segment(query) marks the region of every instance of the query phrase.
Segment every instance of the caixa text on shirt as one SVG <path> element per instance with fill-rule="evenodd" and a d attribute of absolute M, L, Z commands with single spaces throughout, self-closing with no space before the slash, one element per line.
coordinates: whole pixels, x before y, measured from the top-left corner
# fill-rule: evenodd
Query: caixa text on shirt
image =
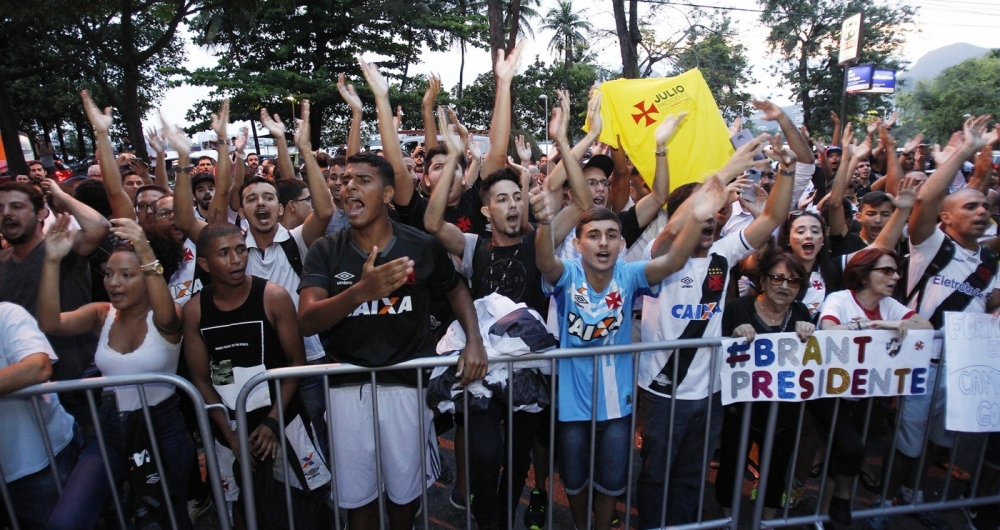
<path fill-rule="evenodd" d="M 671 307 L 671 317 L 684 320 L 709 320 L 714 315 L 722 313 L 718 303 L 713 302 L 705 304 L 678 304 Z"/>
<path fill-rule="evenodd" d="M 403 296 L 399 297 L 383 298 L 367 302 L 363 302 L 351 313 L 350 317 L 369 315 L 393 315 L 413 311 L 411 296 Z"/>
<path fill-rule="evenodd" d="M 586 324 L 582 317 L 573 313 L 567 313 L 568 328 L 567 329 L 570 334 L 578 337 L 586 341 L 606 337 L 610 333 L 620 328 L 623 320 L 623 316 L 621 311 L 616 311 L 614 315 L 602 319 L 595 324 Z"/>

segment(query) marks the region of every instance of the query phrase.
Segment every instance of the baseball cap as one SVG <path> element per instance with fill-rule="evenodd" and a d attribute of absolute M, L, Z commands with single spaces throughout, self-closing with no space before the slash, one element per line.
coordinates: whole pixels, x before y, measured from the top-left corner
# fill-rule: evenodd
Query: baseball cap
<path fill-rule="evenodd" d="M 191 180 L 192 190 L 196 189 L 199 184 L 203 182 L 209 181 L 215 184 L 215 178 L 213 174 L 206 172 L 201 172 L 203 173 L 198 173 L 192 176 Z"/>
<path fill-rule="evenodd" d="M 605 173 L 606 177 L 610 177 L 614 169 L 614 161 L 607 155 L 599 154 L 591 157 L 582 168 L 587 169 L 593 167 L 600 169 Z"/>
<path fill-rule="evenodd" d="M 838 146 L 831 146 L 826 149 L 826 154 L 828 155 L 835 152 L 838 153 L 842 153 L 842 148 Z"/>

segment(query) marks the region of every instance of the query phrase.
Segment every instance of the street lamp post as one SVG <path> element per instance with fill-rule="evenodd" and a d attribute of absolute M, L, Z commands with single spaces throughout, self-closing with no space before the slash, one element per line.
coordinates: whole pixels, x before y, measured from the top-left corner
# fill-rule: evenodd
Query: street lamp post
<path fill-rule="evenodd" d="M 543 127 L 545 134 L 545 154 L 548 155 L 549 146 L 548 125 L 547 121 L 549 116 L 548 115 L 548 99 L 546 94 L 541 94 L 538 99 L 544 100 L 545 110 L 545 117 L 543 121 Z"/>

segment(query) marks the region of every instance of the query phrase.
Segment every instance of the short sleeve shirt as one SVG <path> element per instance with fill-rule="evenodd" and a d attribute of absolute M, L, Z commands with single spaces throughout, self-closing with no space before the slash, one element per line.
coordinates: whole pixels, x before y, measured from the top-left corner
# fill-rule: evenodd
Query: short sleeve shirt
<path fill-rule="evenodd" d="M 853 291 L 845 290 L 832 293 L 828 295 L 823 305 L 819 321 L 829 321 L 836 325 L 843 325 L 855 319 L 878 320 L 894 321 L 907 319 L 914 315 L 914 312 L 891 297 L 886 297 L 880 300 L 878 307 L 873 311 L 869 311 L 861 305 Z"/>
<path fill-rule="evenodd" d="M 543 291 L 554 298 L 560 333 L 560 347 L 567 348 L 605 346 L 631 343 L 632 298 L 644 295 L 654 296 L 658 291 L 658 286 L 649 286 L 645 274 L 646 261 L 630 262 L 618 261 L 615 265 L 613 278 L 602 292 L 595 292 L 588 283 L 580 260 L 564 261 L 564 273 L 554 285 L 543 280 Z M 596 408 L 598 421 L 620 418 L 631 414 L 633 402 L 632 355 L 628 354 L 599 355 L 597 368 L 598 388 Z M 559 391 L 558 420 L 563 421 L 585 421 L 591 419 L 594 366 L 592 357 L 559 359 L 558 387 Z"/>
<path fill-rule="evenodd" d="M 414 260 L 414 272 L 404 285 L 385 298 L 365 301 L 329 330 L 330 339 L 326 351 L 335 361 L 370 367 L 388 366 L 416 358 L 436 355 L 435 344 L 430 328 L 429 308 L 433 297 L 442 298 L 461 281 L 444 247 L 434 238 L 409 226 L 392 222 L 393 238 L 375 260 L 375 267 L 402 257 Z M 337 233 L 324 236 L 313 243 L 304 261 L 302 280 L 298 288 L 318 287 L 327 291 L 330 297 L 337 296 L 360 280 L 368 254 L 352 242 L 352 228 Z M 416 374 L 408 370 L 403 372 L 379 372 L 378 378 L 381 383 L 416 386 Z M 331 383 L 337 385 L 357 384 L 371 381 L 366 373 L 330 377 Z"/>
<path fill-rule="evenodd" d="M 469 189 L 462 193 L 459 203 L 454 206 L 445 207 L 444 220 L 455 225 L 464 233 L 474 233 L 482 237 L 490 237 L 491 231 L 488 220 L 481 212 L 482 203 L 480 192 L 482 179 L 478 179 Z M 429 202 L 427 198 L 415 190 L 409 205 L 396 205 L 396 211 L 400 222 L 413 227 L 425 233 L 424 216 Z"/>
<path fill-rule="evenodd" d="M 45 469 L 48 463 L 44 440 L 35 417 L 30 398 L 7 398 L 0 400 L 0 415 L 4 428 L 0 429 L 0 463 L 7 483 Z M 39 329 L 35 319 L 21 306 L 3 301 L 0 305 L 0 370 L 13 365 L 36 353 L 46 354 L 53 364 L 58 358 L 45 336 Z M 74 420 L 61 406 L 57 395 L 49 394 L 38 400 L 45 426 L 56 455 L 72 441 Z"/>

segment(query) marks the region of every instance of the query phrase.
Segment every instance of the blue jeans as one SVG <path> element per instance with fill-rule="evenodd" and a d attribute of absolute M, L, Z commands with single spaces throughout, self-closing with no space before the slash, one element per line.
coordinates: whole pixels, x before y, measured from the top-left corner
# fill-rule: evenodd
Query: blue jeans
<path fill-rule="evenodd" d="M 326 459 L 329 455 L 329 434 L 326 419 L 326 398 L 324 394 L 323 385 L 324 376 L 317 375 L 300 379 L 297 389 L 316 434 L 319 447 Z M 326 364 L 331 361 L 325 356 L 318 359 L 305 363 L 310 366 Z"/>
<path fill-rule="evenodd" d="M 49 466 L 37 472 L 28 475 L 7 484 L 18 522 L 23 530 L 43 529 L 54 511 L 59 497 L 55 479 Z M 83 442 L 79 426 L 74 424 L 74 436 L 70 443 L 56 455 L 56 465 L 61 485 L 66 483 L 77 461 Z M 6 525 L 9 520 L 9 516 L 4 505 L 0 502 L 0 526 Z"/>
<path fill-rule="evenodd" d="M 704 447 L 714 448 L 721 432 L 723 416 L 720 393 L 716 392 L 712 397 L 699 400 L 672 400 L 640 389 L 638 404 L 638 423 L 642 431 L 642 468 L 638 479 L 637 498 L 640 529 L 660 528 L 663 515 L 662 506 L 665 485 L 669 485 L 665 525 L 677 525 L 696 522 L 703 467 L 709 464 L 703 461 Z M 672 401 L 676 401 L 673 426 L 674 442 L 667 453 L 670 431 L 670 410 Z M 671 462 L 669 484 L 665 480 L 667 461 Z M 709 440 L 705 439 L 706 421 L 710 421 Z"/>
<path fill-rule="evenodd" d="M 129 412 L 121 413 L 102 406 L 100 413 L 100 423 L 115 484 L 108 484 L 104 463 L 96 438 L 92 439 L 85 449 L 72 473 L 49 523 L 49 529 L 93 529 L 101 512 L 111 497 L 111 487 L 118 488 L 125 481 L 130 455 L 126 454 L 127 428 Z M 188 479 L 195 456 L 194 445 L 180 412 L 177 397 L 173 396 L 149 409 L 165 475 L 165 479 L 170 491 L 170 502 L 180 529 L 191 529 L 192 525 L 186 509 Z M 169 519 L 161 525 L 169 527 Z M 133 514 L 125 513 L 127 519 Z M 143 414 L 140 410 L 133 414 Z"/>
<path fill-rule="evenodd" d="M 594 490 L 609 496 L 618 496 L 626 492 L 628 467 L 631 461 L 632 438 L 631 433 L 631 415 L 620 418 L 596 422 L 595 449 L 593 474 Z M 570 495 L 576 495 L 584 492 L 590 480 L 590 457 L 591 421 L 579 421 L 565 422 L 559 421 L 557 427 L 557 438 L 559 445 L 560 474 L 566 493 Z"/>

